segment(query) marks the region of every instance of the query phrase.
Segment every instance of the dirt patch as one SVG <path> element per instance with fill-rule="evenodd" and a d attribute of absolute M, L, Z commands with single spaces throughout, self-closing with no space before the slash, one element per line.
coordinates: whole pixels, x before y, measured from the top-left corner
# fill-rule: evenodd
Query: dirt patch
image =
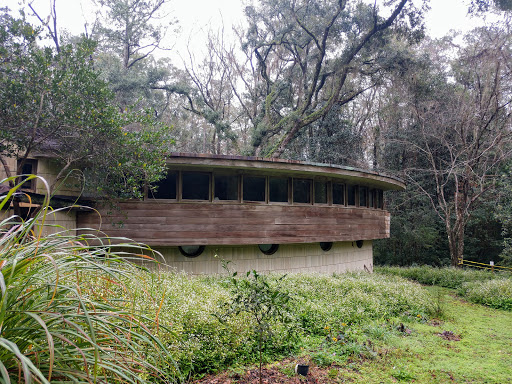
<path fill-rule="evenodd" d="M 445 331 L 441 333 L 438 333 L 439 336 L 446 340 L 453 341 L 460 341 L 462 336 L 454 334 L 452 331 Z"/>
<path fill-rule="evenodd" d="M 331 384 L 338 383 L 343 374 L 343 370 L 339 367 L 331 366 L 333 367 L 322 368 L 311 364 L 307 376 L 296 375 L 293 371 L 294 364 L 290 359 L 270 366 L 265 366 L 262 370 L 262 383 L 267 384 L 294 384 L 298 383 L 305 384 L 311 384 L 315 383 L 322 384 Z M 191 384 L 259 384 L 259 369 L 255 368 L 246 371 L 242 373 L 226 372 L 215 375 L 209 375 L 200 380 L 192 381 Z"/>

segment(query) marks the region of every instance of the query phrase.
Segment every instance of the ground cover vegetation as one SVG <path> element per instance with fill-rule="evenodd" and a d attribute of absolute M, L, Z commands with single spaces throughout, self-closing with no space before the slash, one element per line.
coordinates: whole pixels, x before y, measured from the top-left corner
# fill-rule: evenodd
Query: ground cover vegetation
<path fill-rule="evenodd" d="M 467 269 L 445 268 L 434 268 L 429 266 L 403 268 L 397 267 L 380 267 L 376 269 L 380 273 L 404 277 L 418 282 L 422 284 L 432 285 L 454 289 L 462 298 L 471 302 L 487 305 L 493 308 L 511 310 L 512 308 L 512 273 L 504 271 L 495 273 L 488 271 L 483 271 Z"/>

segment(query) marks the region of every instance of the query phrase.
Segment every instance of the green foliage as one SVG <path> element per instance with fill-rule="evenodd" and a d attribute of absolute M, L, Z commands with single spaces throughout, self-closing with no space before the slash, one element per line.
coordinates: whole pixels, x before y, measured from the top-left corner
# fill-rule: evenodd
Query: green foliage
<path fill-rule="evenodd" d="M 45 217 L 50 208 L 46 205 L 36 217 L 24 222 L 15 217 L 4 218 L 0 223 L 0 383 L 61 382 L 120 382 L 127 383 L 174 382 L 179 375 L 171 355 L 156 336 L 157 324 L 141 312 L 134 310 L 132 306 L 132 293 L 122 281 L 134 273 L 147 274 L 122 259 L 117 247 L 90 244 L 109 244 L 108 240 L 89 236 L 77 236 L 61 228 L 52 228 L 58 232 L 44 237 L 40 234 L 49 228 L 44 226 Z M 9 200 L 12 191 L 0 200 L 0 211 Z M 141 245 L 123 244 L 125 248 L 140 252 Z M 119 288 L 123 295 L 112 295 L 112 288 Z"/>
<path fill-rule="evenodd" d="M 493 308 L 512 311 L 512 279 L 508 278 L 498 278 L 482 282 L 465 282 L 458 290 L 458 294 L 471 302 L 486 305 Z"/>
<path fill-rule="evenodd" d="M 411 285 L 407 281 L 380 275 L 356 274 L 349 274 L 330 276 L 297 274 L 288 276 L 288 289 L 293 292 L 297 306 L 297 314 L 304 330 L 308 333 L 315 335 L 324 335 L 324 326 L 328 326 L 335 333 L 343 330 L 343 324 L 358 324 L 372 320 L 398 317 L 403 315 L 407 312 L 426 317 L 434 310 L 430 295 L 417 285 Z"/>
<path fill-rule="evenodd" d="M 361 351 L 370 356 L 374 353 L 371 347 L 363 345 L 372 334 L 384 340 L 396 330 L 397 323 L 424 321 L 435 308 L 432 297 L 418 285 L 405 280 L 380 275 L 356 274 L 329 276 L 307 274 L 289 275 L 285 278 L 281 275 L 258 275 L 257 281 L 253 275 L 236 278 L 238 288 L 233 287 L 232 277 L 194 277 L 172 272 L 162 272 L 155 278 L 141 273 L 133 274 L 131 279 L 124 281 L 132 292 L 139 292 L 140 299 L 135 295 L 134 308 L 145 313 L 160 306 L 158 321 L 161 326 L 168 328 L 173 332 L 162 331 L 158 334 L 178 363 L 183 376 L 195 376 L 209 372 L 216 372 L 229 366 L 258 363 L 259 356 L 258 324 L 252 313 L 241 310 L 256 297 L 251 288 L 243 294 L 237 289 L 253 287 L 256 283 L 265 293 L 264 300 L 273 300 L 271 296 L 277 291 L 292 297 L 285 301 L 290 322 L 268 319 L 268 326 L 273 336 L 262 347 L 262 361 L 268 361 L 298 352 L 309 338 L 324 340 L 328 333 L 324 327 L 329 326 L 334 337 L 343 332 L 348 342 L 344 345 L 340 342 L 332 344 L 341 360 L 354 351 Z M 237 302 L 242 305 L 232 312 L 229 305 L 236 297 L 237 293 L 242 295 Z M 231 311 L 231 316 L 222 316 L 222 322 L 216 317 Z M 268 288 L 260 281 L 261 277 L 268 284 Z M 265 308 L 257 304 L 254 308 Z"/>
<path fill-rule="evenodd" d="M 408 1 L 390 1 L 386 5 L 393 10 L 385 19 L 379 7 L 358 2 L 303 0 L 295 2 L 262 0 L 245 8 L 248 27 L 241 48 L 253 62 L 257 62 L 256 84 L 247 87 L 251 95 L 243 102 L 251 106 L 250 117 L 252 125 L 252 146 L 266 155 L 280 156 L 294 138 L 313 123 L 327 118 L 330 111 L 350 102 L 378 81 L 378 73 L 392 63 L 389 47 L 391 24 L 398 28 L 403 36 L 412 37 L 419 29 L 422 11 Z"/>
<path fill-rule="evenodd" d="M 229 280 L 231 284 L 231 300 L 224 305 L 225 315 L 238 315 L 242 313 L 248 314 L 254 321 L 256 325 L 255 330 L 255 335 L 258 340 L 259 367 L 260 383 L 262 382 L 262 353 L 264 346 L 270 343 L 273 332 L 272 325 L 277 322 L 286 326 L 292 323 L 293 315 L 290 310 L 290 301 L 291 297 L 288 293 L 284 291 L 283 282 L 285 275 L 279 277 L 272 282 L 265 276 L 253 270 L 246 273 L 246 278 L 237 279 L 237 272 L 233 272 Z M 296 330 L 287 326 L 289 332 L 288 336 L 291 338 L 297 337 Z M 223 315 L 217 317 L 223 322 Z"/>
<path fill-rule="evenodd" d="M 384 274 L 404 277 L 410 279 L 417 281 L 423 284 L 434 285 L 449 288 L 456 289 L 459 295 L 472 302 L 487 305 L 494 308 L 506 309 L 511 310 L 511 300 L 512 274 L 508 272 L 495 272 L 453 268 L 435 268 L 428 266 L 422 266 L 420 267 L 401 268 L 395 267 L 378 267 L 376 271 Z"/>
<path fill-rule="evenodd" d="M 7 57 L 0 64 L 0 156 L 17 158 L 23 160 L 36 152 L 44 154 L 56 161 L 61 169 L 56 181 L 61 181 L 72 170 L 77 169 L 86 174 L 85 178 L 91 191 L 110 196 L 138 196 L 144 182 L 158 180 L 165 168 L 164 154 L 172 141 L 167 128 L 155 125 L 152 117 L 146 113 L 119 112 L 113 101 L 113 96 L 106 83 L 100 79 L 91 59 L 97 44 L 84 38 L 75 44 L 62 45 L 59 52 L 37 46 L 38 32 L 22 20 L 17 20 L 6 14 L 2 14 L 0 30 L 2 57 Z"/>

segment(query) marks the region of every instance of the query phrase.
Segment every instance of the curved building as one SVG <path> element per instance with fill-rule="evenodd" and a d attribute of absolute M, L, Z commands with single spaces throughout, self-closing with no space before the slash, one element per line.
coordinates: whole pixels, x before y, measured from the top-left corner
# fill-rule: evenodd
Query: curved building
<path fill-rule="evenodd" d="M 108 235 L 126 237 L 145 243 L 162 253 L 166 265 L 193 274 L 222 273 L 222 260 L 231 261 L 232 268 L 238 271 L 252 270 L 293 272 L 312 271 L 329 273 L 353 270 L 373 270 L 372 240 L 389 237 L 390 215 L 385 209 L 383 192 L 389 190 L 401 190 L 406 187 L 400 179 L 380 173 L 336 165 L 251 157 L 173 153 L 168 159 L 168 176 L 158 184 L 154 190 L 146 189 L 144 201 L 124 201 L 119 203 L 119 209 L 108 214 L 103 209 L 101 221 L 98 214 L 78 212 L 77 227 L 99 228 Z"/>

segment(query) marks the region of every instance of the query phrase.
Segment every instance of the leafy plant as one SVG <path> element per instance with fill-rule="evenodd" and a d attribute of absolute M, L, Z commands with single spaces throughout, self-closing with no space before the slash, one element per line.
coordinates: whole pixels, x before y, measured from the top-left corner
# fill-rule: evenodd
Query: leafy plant
<path fill-rule="evenodd" d="M 14 216 L 4 218 L 0 223 L 0 383 L 61 382 L 130 383 L 173 382 L 179 374 L 168 351 L 156 336 L 157 324 L 142 312 L 133 309 L 131 293 L 123 282 L 124 278 L 134 272 L 135 266 L 125 260 L 134 254 L 118 251 L 116 246 L 110 244 L 110 240 L 87 235 L 77 236 L 63 229 L 54 234 L 43 237 L 46 214 L 51 208 L 46 204 L 34 218 L 24 221 Z M 0 198 L 0 211 L 9 202 L 14 190 Z M 140 253 L 140 244 L 121 244 L 125 248 Z M 119 289 L 123 294 L 112 294 Z"/>
<path fill-rule="evenodd" d="M 292 297 L 283 289 L 282 285 L 286 274 L 276 279 L 275 284 L 271 284 L 267 276 L 259 274 L 254 270 L 246 273 L 246 277 L 241 279 L 237 278 L 237 272 L 232 273 L 230 279 L 232 296 L 229 302 L 225 304 L 226 315 L 245 313 L 249 314 L 255 323 L 255 331 L 258 341 L 259 365 L 259 376 L 260 384 L 262 383 L 262 352 L 264 344 L 270 341 L 272 334 L 272 323 L 276 321 L 283 323 L 291 323 L 292 319 L 292 315 L 289 304 Z M 222 320 L 224 316 L 217 316 Z"/>

